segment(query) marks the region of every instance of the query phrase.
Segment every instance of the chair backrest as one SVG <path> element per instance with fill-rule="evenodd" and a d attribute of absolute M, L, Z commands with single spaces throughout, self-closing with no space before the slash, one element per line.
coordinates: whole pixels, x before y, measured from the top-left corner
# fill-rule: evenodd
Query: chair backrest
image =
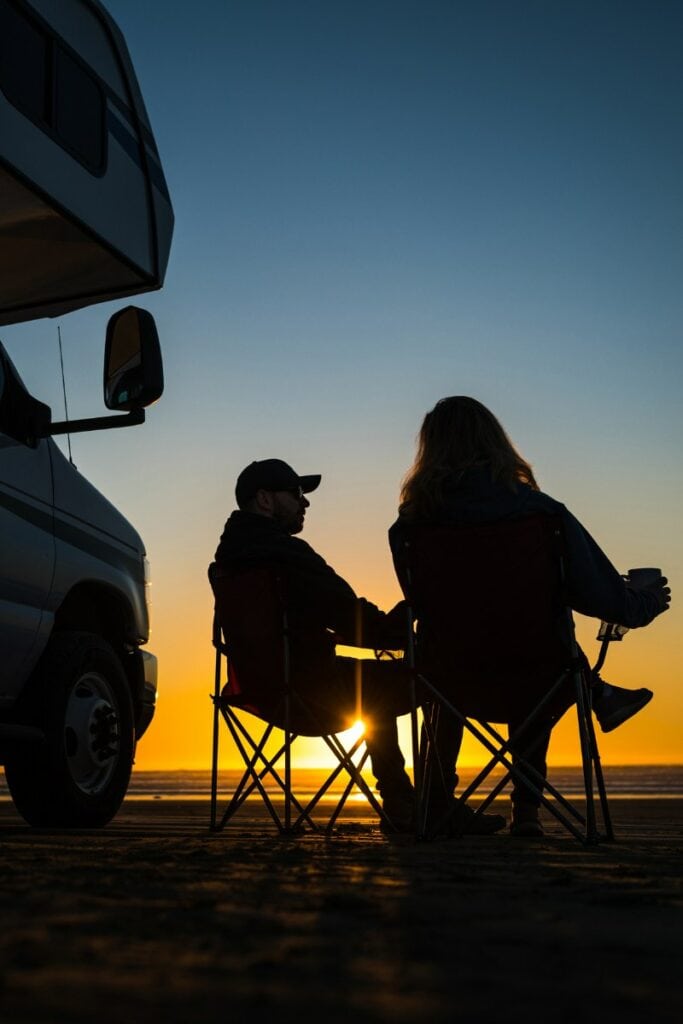
<path fill-rule="evenodd" d="M 404 588 L 418 620 L 418 657 L 424 672 L 437 676 L 439 689 L 455 696 L 470 709 L 465 712 L 504 721 L 525 693 L 531 703 L 567 664 L 571 652 L 562 631 L 566 621 L 561 582 L 562 573 L 559 522 L 552 516 L 531 516 L 517 520 L 480 524 L 409 527 L 406 535 Z"/>
<path fill-rule="evenodd" d="M 209 567 L 209 577 L 215 600 L 214 629 L 214 645 L 227 656 L 228 680 L 224 692 L 229 698 L 251 706 L 255 713 L 271 711 L 282 699 L 287 687 L 286 619 L 282 591 L 282 578 L 275 567 L 267 566 L 233 569 L 226 569 L 214 563 Z"/>

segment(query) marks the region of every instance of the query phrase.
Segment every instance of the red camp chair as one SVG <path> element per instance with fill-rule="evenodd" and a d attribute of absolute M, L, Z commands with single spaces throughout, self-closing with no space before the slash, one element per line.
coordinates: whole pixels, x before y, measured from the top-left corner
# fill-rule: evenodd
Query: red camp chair
<path fill-rule="evenodd" d="M 353 788 L 357 787 L 391 830 L 391 823 L 361 773 L 368 756 L 362 736 L 347 750 L 328 722 L 322 721 L 291 684 L 285 580 L 278 566 L 253 568 L 226 572 L 214 564 L 208 569 L 215 600 L 213 641 L 216 652 L 215 670 L 211 799 L 211 830 L 221 831 L 250 796 L 260 797 L 280 834 L 296 832 L 307 826 L 319 832 L 321 826 L 312 818 L 315 809 L 342 772 L 348 777 L 346 786 L 324 827 L 328 833 L 333 828 Z M 334 756 L 337 763 L 315 794 L 305 802 L 297 798 L 292 787 L 292 759 L 296 739 L 302 736 L 321 737 Z M 245 769 L 220 816 L 218 809 L 218 768 L 220 721 L 225 722 Z M 276 741 L 276 753 L 266 753 L 266 746 L 273 736 Z M 227 663 L 227 682 L 223 685 L 223 657 Z"/>
<path fill-rule="evenodd" d="M 426 837 L 439 823 L 429 825 L 427 798 L 434 771 L 445 771 L 438 761 L 435 742 L 435 715 L 452 715 L 487 749 L 491 759 L 458 799 L 463 804 L 477 791 L 496 766 L 503 766 L 504 775 L 475 811 L 481 815 L 511 779 L 528 789 L 571 834 L 588 845 L 613 836 L 597 743 L 590 712 L 589 672 L 576 644 L 572 614 L 563 599 L 564 562 L 560 524 L 553 516 L 534 516 L 518 520 L 479 525 L 450 525 L 409 528 L 396 562 L 403 589 L 419 625 L 416 644 L 411 635 L 408 653 L 418 690 L 429 706 L 424 714 L 422 751 L 415 750 L 418 834 Z M 556 722 L 573 703 L 576 707 L 586 806 L 582 812 L 530 764 L 528 758 L 538 740 L 540 722 Z M 512 721 L 522 722 L 506 740 L 493 725 Z M 596 819 L 596 787 L 604 832 L 599 834 Z M 417 725 L 413 720 L 413 743 L 416 747 Z"/>

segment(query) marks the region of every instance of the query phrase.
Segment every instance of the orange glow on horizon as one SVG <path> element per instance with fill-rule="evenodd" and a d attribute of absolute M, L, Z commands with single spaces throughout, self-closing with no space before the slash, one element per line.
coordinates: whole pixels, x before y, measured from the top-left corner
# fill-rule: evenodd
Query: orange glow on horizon
<path fill-rule="evenodd" d="M 214 688 L 214 652 L 211 642 L 212 598 L 201 567 L 189 586 L 178 571 L 172 579 L 155 576 L 154 630 L 149 646 L 159 659 L 159 693 L 156 717 L 138 746 L 136 764 L 139 770 L 210 769 L 212 705 L 209 696 Z M 634 688 L 647 685 L 656 693 L 651 703 L 630 721 L 608 735 L 598 734 L 601 757 L 605 765 L 674 764 L 683 763 L 683 690 L 678 666 L 683 663 L 683 643 L 673 613 L 668 612 L 645 629 L 631 630 L 622 642 L 611 645 L 602 676 L 613 684 Z M 365 578 L 360 566 L 350 573 L 348 564 L 340 567 L 357 591 L 388 610 L 401 596 L 390 570 L 388 553 L 384 565 L 378 568 L 374 578 Z M 578 741 L 571 709 L 553 733 L 548 760 L 552 766 L 578 765 Z M 301 767 L 329 767 L 333 762 L 322 740 L 302 740 Z M 577 638 L 591 661 L 597 656 L 597 622 L 577 616 Z M 459 763 L 467 768 L 484 763 L 475 741 L 465 738 Z M 399 736 L 406 763 L 411 764 L 409 718 L 399 720 Z M 240 759 L 230 754 L 227 734 L 222 739 L 222 766 L 237 767 Z M 178 610 L 177 595 L 181 588 L 184 595 L 182 621 L 177 621 Z M 360 653 L 350 648 L 338 648 L 340 654 Z M 362 657 L 373 657 L 373 651 L 362 651 Z"/>

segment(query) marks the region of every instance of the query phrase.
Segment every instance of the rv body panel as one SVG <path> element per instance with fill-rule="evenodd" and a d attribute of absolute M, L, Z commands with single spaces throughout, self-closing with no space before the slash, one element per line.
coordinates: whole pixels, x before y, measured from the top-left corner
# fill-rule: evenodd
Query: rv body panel
<path fill-rule="evenodd" d="M 139 535 L 121 513 L 71 465 L 58 448 L 51 442 L 54 494 L 54 522 L 56 557 L 56 568 L 47 610 L 55 615 L 75 586 L 85 588 L 91 593 L 100 588 L 104 597 L 108 591 L 112 600 L 117 602 L 123 628 L 122 640 L 133 647 L 148 642 L 149 624 L 145 598 L 144 547 Z M 98 623 L 105 633 L 107 626 Z"/>
<path fill-rule="evenodd" d="M 57 4 L 39 0 L 0 0 L 0 17 L 6 18 L 5 29 L 26 32 L 39 41 L 31 52 L 34 68 L 0 67 L 0 325 L 46 316 L 54 316 L 89 304 L 159 288 L 163 282 L 172 238 L 173 214 L 161 164 L 125 42 L 112 19 L 95 0 L 62 0 Z M 51 99 L 42 114 L 30 89 L 42 65 Z"/>
<path fill-rule="evenodd" d="M 23 682 L 30 672 L 39 654 L 41 636 L 47 637 L 51 625 L 45 623 L 45 609 L 51 589 L 55 557 L 55 548 L 53 532 L 52 479 L 48 441 L 43 441 L 34 449 L 24 446 L 0 431 L 0 706 L 13 701 Z"/>
<path fill-rule="evenodd" d="M 144 550 L 140 537 L 127 520 L 67 461 L 52 440 L 43 441 L 33 450 L 0 434 L 0 651 L 1 665 L 0 706 L 11 704 L 20 693 L 59 619 L 61 627 L 88 629 L 111 637 L 115 645 L 133 650 L 148 640 L 149 624 L 145 595 Z"/>

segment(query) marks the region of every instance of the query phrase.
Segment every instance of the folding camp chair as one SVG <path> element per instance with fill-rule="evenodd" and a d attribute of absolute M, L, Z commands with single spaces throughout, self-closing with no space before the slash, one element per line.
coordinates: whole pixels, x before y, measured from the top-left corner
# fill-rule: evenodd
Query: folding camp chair
<path fill-rule="evenodd" d="M 403 547 L 396 560 L 402 586 L 418 624 L 418 641 L 411 636 L 407 654 L 425 707 L 420 752 L 417 748 L 417 722 L 413 719 L 413 753 L 416 770 L 418 836 L 426 837 L 444 825 L 431 819 L 427 796 L 435 791 L 435 771 L 447 778 L 448 767 L 439 763 L 435 733 L 438 715 L 452 715 L 489 751 L 490 760 L 458 799 L 462 805 L 479 789 L 497 765 L 505 771 L 475 812 L 481 815 L 511 779 L 532 794 L 575 837 L 588 845 L 613 835 L 596 737 L 591 718 L 590 671 L 576 644 L 572 614 L 563 597 L 565 567 L 560 522 L 552 516 L 533 516 L 514 521 L 477 525 L 452 525 L 408 528 Z M 528 762 L 540 741 L 573 703 L 576 707 L 585 799 L 584 813 Z M 493 723 L 520 722 L 510 738 L 504 739 Z M 599 833 L 596 818 L 596 789 L 604 832 Z"/>
<path fill-rule="evenodd" d="M 328 722 L 322 720 L 290 682 L 290 654 L 285 580 L 281 570 L 272 565 L 227 572 L 213 563 L 208 572 L 215 599 L 213 641 L 216 652 L 213 703 L 213 734 L 211 800 L 211 830 L 221 831 L 250 796 L 260 797 L 279 833 L 294 833 L 306 827 L 321 831 L 312 814 L 341 774 L 347 782 L 326 823 L 325 830 L 330 833 L 354 787 L 358 788 L 390 830 L 393 826 L 361 773 L 369 754 L 361 735 L 347 750 Z M 334 756 L 336 765 L 316 792 L 306 801 L 297 797 L 292 786 L 293 751 L 298 736 L 320 736 Z M 218 761 L 220 722 L 224 721 L 245 768 L 221 815 L 218 810 L 219 788 Z M 227 682 L 223 685 L 223 657 L 227 664 Z M 268 747 L 275 741 L 275 753 Z M 255 734 L 254 722 L 260 730 Z"/>

